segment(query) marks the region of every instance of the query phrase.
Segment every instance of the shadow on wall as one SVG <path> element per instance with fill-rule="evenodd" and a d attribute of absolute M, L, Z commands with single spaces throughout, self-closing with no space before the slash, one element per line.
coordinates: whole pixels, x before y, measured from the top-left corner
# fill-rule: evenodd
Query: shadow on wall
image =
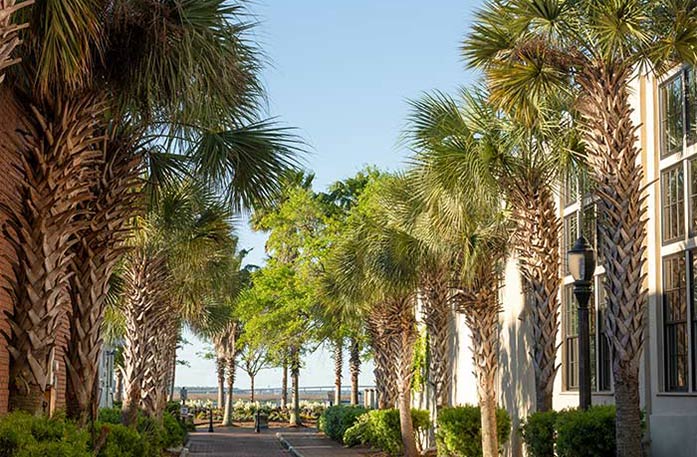
<path fill-rule="evenodd" d="M 528 348 L 532 347 L 530 333 L 527 328 L 526 315 L 524 309 L 517 317 L 514 322 L 504 322 L 501 331 L 501 344 L 499 352 L 499 366 L 500 406 L 505 408 L 511 416 L 512 426 L 509 443 L 504 449 L 503 455 L 510 457 L 523 457 L 523 445 L 522 438 L 518 432 L 521 423 L 535 404 L 534 391 L 534 372 Z"/>

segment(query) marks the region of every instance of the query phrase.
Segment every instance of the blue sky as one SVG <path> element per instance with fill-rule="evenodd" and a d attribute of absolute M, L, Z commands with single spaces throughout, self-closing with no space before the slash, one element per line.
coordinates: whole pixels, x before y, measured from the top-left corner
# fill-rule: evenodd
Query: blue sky
<path fill-rule="evenodd" d="M 333 182 L 352 175 L 368 164 L 387 170 L 397 170 L 404 167 L 409 154 L 399 144 L 399 136 L 405 125 L 409 100 L 435 89 L 450 92 L 473 81 L 473 74 L 465 69 L 458 47 L 468 28 L 473 12 L 482 1 L 420 0 L 257 0 L 249 6 L 260 22 L 255 34 L 271 64 L 264 74 L 269 100 L 269 113 L 295 128 L 308 145 L 309 152 L 304 165 L 316 173 L 315 188 L 320 191 Z M 215 385 L 213 365 L 197 356 L 205 345 L 190 335 L 185 335 L 192 342 L 179 353 L 192 367 L 179 369 L 176 385 Z M 331 385 L 333 365 L 328 352 L 321 349 L 306 359 L 306 368 L 301 375 L 301 385 Z M 248 258 L 249 263 L 263 264 L 265 235 L 251 232 L 243 223 L 239 230 L 242 248 L 253 248 Z M 267 370 L 260 375 L 257 384 L 261 387 L 280 385 L 280 376 L 277 370 Z M 372 383 L 372 375 L 367 368 L 361 377 L 361 383 Z M 250 381 L 241 373 L 237 386 L 247 388 Z"/>

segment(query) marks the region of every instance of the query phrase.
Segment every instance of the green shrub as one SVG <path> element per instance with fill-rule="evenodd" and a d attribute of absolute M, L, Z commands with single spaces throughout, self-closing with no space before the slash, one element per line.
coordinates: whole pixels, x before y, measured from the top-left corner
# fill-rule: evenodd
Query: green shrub
<path fill-rule="evenodd" d="M 468 405 L 441 409 L 438 413 L 437 423 L 436 442 L 439 455 L 458 457 L 476 457 L 482 455 L 481 415 L 479 406 Z M 497 425 L 497 434 L 499 445 L 507 442 L 510 434 L 511 420 L 505 409 L 499 408 L 496 413 Z"/>
<path fill-rule="evenodd" d="M 149 457 L 147 444 L 141 435 L 134 429 L 118 424 L 98 424 L 96 426 L 98 430 L 106 428 L 107 433 L 105 442 L 97 457 Z"/>
<path fill-rule="evenodd" d="M 545 412 L 537 412 L 532 414 L 525 420 L 520 429 L 523 440 L 526 446 L 527 452 L 530 457 L 554 457 L 555 429 L 555 424 L 559 414 L 555 411 L 549 411 Z"/>
<path fill-rule="evenodd" d="M 0 457 L 37 457 L 41 456 L 54 457 L 89 457 L 88 435 L 85 431 L 78 429 L 76 425 L 60 417 L 53 418 L 35 417 L 25 413 L 12 413 L 0 419 Z"/>
<path fill-rule="evenodd" d="M 115 408 L 100 408 L 98 412 L 98 422 L 110 424 L 121 424 L 122 416 L 122 409 L 113 407 Z"/>
<path fill-rule="evenodd" d="M 359 444 L 369 444 L 386 452 L 391 455 L 399 455 L 402 451 L 402 444 L 399 411 L 395 409 L 387 409 L 383 410 L 372 410 L 358 417 L 354 425 L 348 428 L 344 434 L 343 441 L 345 445 L 352 446 Z M 430 427 L 429 411 L 412 409 L 412 417 L 415 433 L 420 433 Z"/>
<path fill-rule="evenodd" d="M 145 441 L 148 449 L 151 450 L 162 450 L 165 446 L 165 434 L 163 425 L 154 419 L 144 414 L 139 414 L 137 425 L 136 429 Z"/>
<path fill-rule="evenodd" d="M 166 405 L 165 412 L 170 414 L 179 420 L 180 416 L 181 408 L 181 403 L 177 401 L 168 401 Z"/>
<path fill-rule="evenodd" d="M 175 448 L 183 445 L 186 439 L 187 432 L 185 426 L 171 414 L 169 412 L 165 412 L 163 416 L 163 424 L 164 432 L 163 441 L 165 448 Z"/>
<path fill-rule="evenodd" d="M 323 432 L 330 438 L 341 443 L 343 442 L 343 438 L 345 431 L 353 425 L 357 421 L 358 417 L 367 412 L 366 408 L 359 406 L 331 406 L 324 411 L 320 417 L 318 425 L 319 430 Z"/>
<path fill-rule="evenodd" d="M 556 421 L 556 430 L 557 434 L 556 449 L 558 457 L 600 457 L 616 455 L 615 430 L 615 406 L 593 406 L 587 411 L 574 409 L 560 412 Z"/>

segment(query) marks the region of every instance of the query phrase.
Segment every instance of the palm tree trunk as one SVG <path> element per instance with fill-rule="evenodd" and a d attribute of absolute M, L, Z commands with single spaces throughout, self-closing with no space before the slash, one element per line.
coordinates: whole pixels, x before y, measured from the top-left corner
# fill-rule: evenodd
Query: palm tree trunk
<path fill-rule="evenodd" d="M 236 372 L 236 365 L 234 357 L 229 357 L 226 359 L 227 371 L 227 379 L 226 377 L 227 384 L 226 388 L 227 392 L 226 394 L 224 411 L 222 423 L 223 426 L 231 426 L 233 423 L 233 391 Z"/>
<path fill-rule="evenodd" d="M 429 379 L 432 386 L 436 409 L 450 405 L 450 393 L 452 381 L 452 360 L 450 352 L 450 337 L 453 314 L 450 297 L 450 288 L 448 270 L 435 274 L 430 275 L 423 280 L 422 288 L 424 320 L 429 337 Z"/>
<path fill-rule="evenodd" d="M 406 297 L 392 302 L 389 311 L 392 316 L 393 327 L 390 331 L 394 337 L 390 340 L 395 347 L 394 352 L 397 357 L 393 366 L 397 374 L 398 386 L 398 405 L 400 416 L 400 428 L 405 457 L 415 457 L 419 455 L 416 443 L 416 438 L 411 415 L 411 386 L 414 373 L 414 346 L 417 336 L 413 304 L 411 299 Z"/>
<path fill-rule="evenodd" d="M 343 338 L 339 338 L 333 343 L 334 349 L 333 355 L 334 363 L 334 371 L 335 379 L 334 384 L 335 388 L 334 393 L 334 405 L 341 405 L 342 374 L 343 364 Z"/>
<path fill-rule="evenodd" d="M 76 241 L 71 238 L 81 227 L 78 207 L 89 197 L 88 188 L 99 154 L 96 149 L 102 139 L 96 119 L 102 115 L 104 105 L 92 97 L 73 95 L 69 97 L 46 100 L 36 106 L 24 105 L 31 114 L 32 131 L 23 134 L 22 168 L 23 178 L 21 193 L 24 204 L 19 212 L 4 205 L 0 209 L 7 217 L 5 235 L 16 256 L 15 277 L 10 286 L 14 313 L 9 319 L 12 335 L 8 342 L 10 357 L 10 409 L 27 411 L 34 414 L 41 413 L 44 393 L 52 382 L 48 375 L 52 368 L 55 346 L 61 319 L 67 308 L 68 266 L 72 258 L 71 249 Z M 89 386 L 88 404 L 93 386 Z"/>
<path fill-rule="evenodd" d="M 495 261 L 491 264 L 480 267 L 473 286 L 459 289 L 456 298 L 459 312 L 464 314 L 466 323 L 471 333 L 473 356 L 473 361 L 477 383 L 481 417 L 483 457 L 498 457 L 498 445 L 496 412 L 497 406 L 496 377 L 498 366 L 498 347 L 499 341 L 498 318 L 501 308 L 498 298 L 498 276 L 491 268 Z"/>
<path fill-rule="evenodd" d="M 526 292 L 529 302 L 525 304 L 531 308 L 527 315 L 530 320 L 532 332 L 532 346 L 531 351 L 535 375 L 536 411 L 547 411 L 552 409 L 553 391 L 554 381 L 558 367 L 556 360 L 560 302 L 558 296 L 561 281 L 559 273 L 560 265 L 559 239 L 561 224 L 556 207 L 554 194 L 546 176 L 534 174 L 533 176 L 524 176 L 519 179 L 506 179 L 507 194 L 513 208 L 513 220 L 517 221 L 513 239 Z"/>
<path fill-rule="evenodd" d="M 300 358 L 299 351 L 296 347 L 292 347 L 290 353 L 290 369 L 292 385 L 292 405 L 290 413 L 289 426 L 298 426 L 302 425 L 300 414 L 299 387 Z"/>
<path fill-rule="evenodd" d="M 284 355 L 283 359 L 282 374 L 282 383 L 281 404 L 282 409 L 287 407 L 288 401 L 288 357 Z"/>
<path fill-rule="evenodd" d="M 71 274 L 69 294 L 72 307 L 71 323 L 66 360 L 67 378 L 66 395 L 67 416 L 83 425 L 87 423 L 90 411 L 95 407 L 92 393 L 98 380 L 98 369 L 102 343 L 101 332 L 106 300 L 109 290 L 109 281 L 116 263 L 124 252 L 129 220 L 136 214 L 139 195 L 136 191 L 142 161 L 140 156 L 133 154 L 130 138 L 112 137 L 103 148 L 103 156 L 99 163 L 100 173 L 91 187 L 90 200 L 83 205 L 84 220 L 89 221 L 76 237 L 73 260 L 70 264 Z"/>
<path fill-rule="evenodd" d="M 222 357 L 218 356 L 216 359 L 216 366 L 218 382 L 217 408 L 223 409 L 225 394 L 225 362 Z"/>
<path fill-rule="evenodd" d="M 33 4 L 34 0 L 25 1 L 17 4 L 15 0 L 0 0 L 0 84 L 4 79 L 4 70 L 13 64 L 18 63 L 20 59 L 12 57 L 13 50 L 19 45 L 21 41 L 18 35 L 19 31 L 27 26 L 26 24 L 22 25 L 13 24 L 11 20 L 13 14 L 20 9 Z"/>
<path fill-rule="evenodd" d="M 157 338 L 159 329 L 170 310 L 166 303 L 166 285 L 168 277 L 166 258 L 158 253 L 147 252 L 144 248 L 137 248 L 127 255 L 127 264 L 124 275 L 125 289 L 123 310 L 126 322 L 126 330 L 124 338 L 124 365 L 125 395 L 122 408 L 124 425 L 135 426 L 143 392 L 143 388 L 149 380 L 149 370 L 154 362 L 152 355 L 152 343 Z"/>
<path fill-rule="evenodd" d="M 350 358 L 351 388 L 351 405 L 358 405 L 359 393 L 359 377 L 361 360 L 360 359 L 360 345 L 356 338 L 352 338 L 350 345 Z"/>
<path fill-rule="evenodd" d="M 378 409 L 395 408 L 398 398 L 398 389 L 396 372 L 394 368 L 394 361 L 396 357 L 394 353 L 394 346 L 391 342 L 391 335 L 388 329 L 392 323 L 392 317 L 389 313 L 385 304 L 380 304 L 373 307 L 368 317 L 367 326 L 371 341 L 375 363 L 375 367 L 374 371 L 378 396 Z"/>
<path fill-rule="evenodd" d="M 640 457 L 642 436 L 638 389 L 640 356 L 644 339 L 647 290 L 645 284 L 646 195 L 644 191 L 644 172 L 639 159 L 637 128 L 633 123 L 628 86 L 632 76 L 633 68 L 626 66 L 588 65 L 580 75 L 578 81 L 585 93 L 580 108 L 589 169 L 598 197 L 599 229 L 606 276 L 605 289 L 608 299 L 605 327 L 611 343 L 617 412 L 617 455 L 621 457 Z"/>

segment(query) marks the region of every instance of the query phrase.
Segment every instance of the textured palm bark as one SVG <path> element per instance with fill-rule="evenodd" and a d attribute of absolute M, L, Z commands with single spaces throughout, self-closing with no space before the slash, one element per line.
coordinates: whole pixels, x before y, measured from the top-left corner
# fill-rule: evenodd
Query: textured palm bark
<path fill-rule="evenodd" d="M 66 396 L 68 417 L 85 425 L 97 406 L 90 393 L 98 382 L 99 359 L 102 347 L 101 330 L 109 287 L 109 281 L 116 264 L 125 251 L 125 246 L 129 232 L 129 221 L 138 213 L 140 196 L 137 191 L 142 161 L 141 157 L 135 154 L 128 139 L 113 136 L 105 143 L 99 166 L 99 173 L 91 186 L 90 198 L 80 208 L 83 214 L 84 228 L 77 234 L 74 247 L 74 256 L 69 268 L 71 275 L 69 293 L 72 311 L 70 334 L 66 358 L 67 378 Z M 80 170 L 75 170 L 75 175 L 79 174 Z"/>
<path fill-rule="evenodd" d="M 71 249 L 76 241 L 72 238 L 82 225 L 77 219 L 79 205 L 88 198 L 88 183 L 92 181 L 91 172 L 100 155 L 97 146 L 103 140 L 99 131 L 97 118 L 101 117 L 104 106 L 92 97 L 75 94 L 69 97 L 47 99 L 36 105 L 27 102 L 25 107 L 33 125 L 32 131 L 22 132 L 22 161 L 18 166 L 22 175 L 22 209 L 18 212 L 4 206 L 0 207 L 7 219 L 3 232 L 15 252 L 17 261 L 13 266 L 14 278 L 8 278 L 11 285 L 10 291 L 14 312 L 9 319 L 12 335 L 5 335 L 11 359 L 10 372 L 10 409 L 39 413 L 43 408 L 43 395 L 52 381 L 49 377 L 54 361 L 54 352 L 60 319 L 67 309 L 68 266 L 73 256 Z"/>
<path fill-rule="evenodd" d="M 14 0 L 0 0 L 0 83 L 2 83 L 5 77 L 4 72 L 8 67 L 19 62 L 21 59 L 13 57 L 13 52 L 17 46 L 22 42 L 18 35 L 19 31 L 28 26 L 25 24 L 12 24 L 12 18 L 13 14 L 23 8 L 33 4 L 34 0 L 20 2 L 18 3 Z"/>
<path fill-rule="evenodd" d="M 333 349 L 334 371 L 335 380 L 334 383 L 334 405 L 341 405 L 342 374 L 343 364 L 343 338 L 340 338 L 333 342 Z"/>
<path fill-rule="evenodd" d="M 233 403 L 233 390 L 236 373 L 236 362 L 239 350 L 237 343 L 241 328 L 237 322 L 232 322 L 226 326 L 223 333 L 224 351 L 227 375 L 226 379 L 227 385 L 227 394 L 225 398 L 225 405 L 223 417 L 223 425 L 227 426 L 232 425 Z"/>
<path fill-rule="evenodd" d="M 351 392 L 350 401 L 351 405 L 358 405 L 359 397 L 359 378 L 361 362 L 360 357 L 360 344 L 355 338 L 351 338 L 350 343 L 350 354 L 349 365 L 351 380 Z"/>
<path fill-rule="evenodd" d="M 142 387 L 140 407 L 147 415 L 158 420 L 162 418 L 166 406 L 171 370 L 171 363 L 176 353 L 176 345 L 178 340 L 181 323 L 173 307 L 168 307 L 158 320 L 157 328 L 153 327 L 150 333 L 155 335 L 147 350 L 148 352 L 147 359 L 151 361 L 146 367 Z"/>
<path fill-rule="evenodd" d="M 404 457 L 417 457 L 419 454 L 416 443 L 416 438 L 411 415 L 411 387 L 414 374 L 414 345 L 417 339 L 416 322 L 414 311 L 414 304 L 411 297 L 403 297 L 392 301 L 388 305 L 388 313 L 392 316 L 390 332 L 395 335 L 390 341 L 395 346 L 393 351 L 396 357 L 393 361 L 393 369 L 397 373 L 398 405 L 400 416 L 400 426 Z"/>
<path fill-rule="evenodd" d="M 498 317 L 501 309 L 498 297 L 498 276 L 491 268 L 491 264 L 480 268 L 472 285 L 468 287 L 462 288 L 457 291 L 457 303 L 458 311 L 464 314 L 466 323 L 471 333 L 473 357 L 473 364 L 476 378 L 481 416 L 483 457 L 498 457 L 498 445 L 496 413 L 497 405 L 496 376 L 498 367 L 499 335 Z"/>
<path fill-rule="evenodd" d="M 395 357 L 393 353 L 394 346 L 391 342 L 393 335 L 388 331 L 391 317 L 387 310 L 387 306 L 383 303 L 374 305 L 369 314 L 367 321 L 367 327 L 371 346 L 373 350 L 375 365 L 374 373 L 376 382 L 376 387 L 378 395 L 378 405 L 379 409 L 383 409 L 392 408 L 396 406 L 398 394 L 396 374 L 393 368 L 393 361 Z"/>
<path fill-rule="evenodd" d="M 236 374 L 236 362 L 234 358 L 226 358 L 226 390 L 225 403 L 222 424 L 224 426 L 231 426 L 233 422 L 233 391 Z"/>
<path fill-rule="evenodd" d="M 225 383 L 225 363 L 224 358 L 219 355 L 215 359 L 216 366 L 216 370 L 218 383 L 217 402 L 217 407 L 222 409 L 224 403 Z"/>
<path fill-rule="evenodd" d="M 630 105 L 628 85 L 632 77 L 632 68 L 620 65 L 612 66 L 600 64 L 586 66 L 577 79 L 585 94 L 578 104 L 582 117 L 582 133 L 585 141 L 589 173 L 595 184 L 595 191 L 598 196 L 599 229 L 606 276 L 605 289 L 608 299 L 606 322 L 607 335 L 611 343 L 617 419 L 617 455 L 621 457 L 640 457 L 642 437 L 638 389 L 640 358 L 644 339 L 647 291 L 645 281 L 646 195 L 644 191 L 644 172 L 640 161 L 637 128 L 632 121 L 632 109 Z"/>
<path fill-rule="evenodd" d="M 447 270 L 435 271 L 431 272 L 422 279 L 421 288 L 421 295 L 423 306 L 423 317 L 429 337 L 429 381 L 432 386 L 435 403 L 437 409 L 450 405 L 450 395 L 452 380 L 452 363 L 450 343 L 453 314 L 451 297 L 450 278 Z"/>
<path fill-rule="evenodd" d="M 169 272 L 165 256 L 160 252 L 138 247 L 128 253 L 126 257 L 126 266 L 124 274 L 124 303 L 123 310 L 126 322 L 126 330 L 124 340 L 124 371 L 125 393 L 123 404 L 123 423 L 128 426 L 135 426 L 137 419 L 137 413 L 142 401 L 143 390 L 150 365 L 154 363 L 151 346 L 158 336 L 158 329 L 165 323 L 171 310 L 168 304 L 168 288 Z"/>
<path fill-rule="evenodd" d="M 549 185 L 549 180 L 543 173 L 537 174 L 531 169 L 529 174 L 518 179 L 511 177 L 505 180 L 507 192 L 513 211 L 513 220 L 517 223 L 513 239 L 521 273 L 528 297 L 528 310 L 527 317 L 530 323 L 532 344 L 531 352 L 535 375 L 536 411 L 547 411 L 552 409 L 553 389 L 554 381 L 558 368 L 556 361 L 557 343 L 560 322 L 559 318 L 560 304 L 558 294 L 560 286 L 560 254 L 559 241 L 561 222 L 556 209 L 554 194 Z"/>
<path fill-rule="evenodd" d="M 113 398 L 114 402 L 123 402 L 123 370 L 117 366 L 114 371 L 115 379 L 114 397 Z"/>
<path fill-rule="evenodd" d="M 292 390 L 292 403 L 289 418 L 289 426 L 299 426 L 303 424 L 300 415 L 299 392 L 300 355 L 299 351 L 297 347 L 292 347 L 289 356 L 289 366 L 291 378 Z"/>

